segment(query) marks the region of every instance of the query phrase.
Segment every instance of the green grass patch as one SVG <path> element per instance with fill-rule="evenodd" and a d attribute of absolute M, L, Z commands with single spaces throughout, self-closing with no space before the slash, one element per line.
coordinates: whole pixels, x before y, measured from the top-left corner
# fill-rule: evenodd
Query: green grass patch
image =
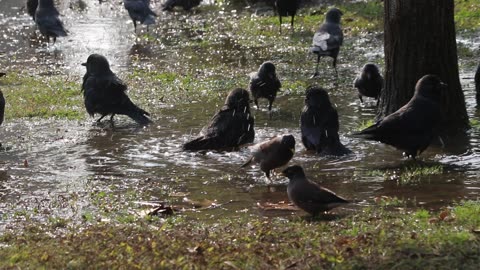
<path fill-rule="evenodd" d="M 31 75 L 18 72 L 9 72 L 8 75 L 1 79 L 0 86 L 4 94 L 6 101 L 6 107 L 5 111 L 7 119 L 28 117 L 26 118 L 35 117 L 48 118 L 52 117 L 72 119 L 82 119 L 85 115 L 85 110 L 83 106 L 83 98 L 78 81 L 65 76 L 54 75 L 46 76 Z"/>
<path fill-rule="evenodd" d="M 480 243 L 478 234 L 480 201 L 470 201 L 437 211 L 429 211 L 424 209 L 410 210 L 399 208 L 395 211 L 387 210 L 383 205 L 375 205 L 345 216 L 332 219 L 313 219 L 295 218 L 288 220 L 282 218 L 238 217 L 205 223 L 195 220 L 151 218 L 137 221 L 134 225 L 99 222 L 82 228 L 72 227 L 65 233 L 59 234 L 52 226 L 33 223 L 16 233 L 4 233 L 0 239 L 0 268 L 61 269 L 105 268 L 176 269 L 215 269 L 224 268 L 247 269 L 281 269 L 288 268 L 305 269 L 313 266 L 323 269 L 476 269 L 480 262 Z"/>
<path fill-rule="evenodd" d="M 474 0 L 455 0 L 455 21 L 457 30 L 476 31 L 480 28 L 480 1 Z"/>

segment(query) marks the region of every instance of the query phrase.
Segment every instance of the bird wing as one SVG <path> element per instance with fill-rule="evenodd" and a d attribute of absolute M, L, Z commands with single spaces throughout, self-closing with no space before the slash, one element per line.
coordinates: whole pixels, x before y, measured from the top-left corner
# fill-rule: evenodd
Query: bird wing
<path fill-rule="evenodd" d="M 341 29 L 339 25 L 334 23 L 323 23 L 314 35 L 312 43 L 314 47 L 318 47 L 323 51 L 327 51 L 332 50 L 338 48 L 342 45 L 343 41 L 343 34 Z"/>
<path fill-rule="evenodd" d="M 67 33 L 61 21 L 57 16 L 57 15 L 48 14 L 44 16 L 42 16 L 38 15 L 43 13 L 37 13 L 36 18 L 35 16 L 35 21 L 39 28 L 43 35 L 44 34 L 50 36 L 57 36 L 55 37 L 61 36 L 59 37 L 67 36 Z"/>
<path fill-rule="evenodd" d="M 340 203 L 344 203 L 349 202 L 342 198 L 337 195 L 332 191 L 326 188 L 322 187 L 315 183 L 308 180 L 308 182 L 302 184 L 302 196 L 296 199 L 302 203 L 321 204 Z"/>

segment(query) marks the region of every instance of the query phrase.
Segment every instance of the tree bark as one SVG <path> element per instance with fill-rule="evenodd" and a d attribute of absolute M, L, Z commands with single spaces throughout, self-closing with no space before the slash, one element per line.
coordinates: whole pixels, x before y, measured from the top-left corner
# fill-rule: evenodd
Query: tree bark
<path fill-rule="evenodd" d="M 442 95 L 442 107 L 444 111 L 444 122 L 441 133 L 455 133 L 459 131 L 465 131 L 469 126 L 468 116 L 466 110 L 465 101 L 459 78 L 454 18 L 454 0 L 385 0 L 384 5 L 385 14 L 384 25 L 385 79 L 385 85 L 379 105 L 378 117 L 383 117 L 395 111 L 408 102 L 413 95 L 415 84 L 425 74 L 437 74 L 448 87 L 448 91 Z"/>

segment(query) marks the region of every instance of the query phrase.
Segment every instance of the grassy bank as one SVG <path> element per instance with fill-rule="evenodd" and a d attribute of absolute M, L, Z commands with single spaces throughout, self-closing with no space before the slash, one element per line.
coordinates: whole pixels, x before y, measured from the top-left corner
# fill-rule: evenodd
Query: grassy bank
<path fill-rule="evenodd" d="M 50 224 L 30 224 L 20 232 L 5 233 L 1 238 L 0 259 L 0 268 L 61 269 L 107 268 L 140 269 L 303 269 L 311 268 L 364 269 L 476 269 L 480 263 L 480 201 L 467 202 L 434 212 L 423 210 L 405 210 L 396 200 L 380 199 L 375 205 L 353 214 L 335 218 L 310 220 L 298 216 L 289 220 L 245 217 L 220 220 L 207 223 L 176 218 L 143 218 L 127 223 L 110 222 L 78 227 L 62 228 L 67 231 L 58 235 Z"/>

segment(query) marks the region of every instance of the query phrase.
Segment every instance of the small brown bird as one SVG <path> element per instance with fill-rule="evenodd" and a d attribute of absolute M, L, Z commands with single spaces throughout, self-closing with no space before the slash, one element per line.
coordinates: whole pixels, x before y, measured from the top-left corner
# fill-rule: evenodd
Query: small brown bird
<path fill-rule="evenodd" d="M 260 169 L 264 172 L 268 179 L 270 179 L 270 173 L 273 169 L 281 167 L 287 164 L 292 158 L 294 154 L 295 150 L 295 138 L 291 135 L 283 135 L 274 137 L 267 141 L 258 144 L 253 147 L 254 149 L 252 157 L 244 164 L 240 167 L 247 167 L 250 163 L 255 162 L 260 164 Z"/>
<path fill-rule="evenodd" d="M 281 174 L 289 179 L 287 190 L 289 199 L 297 206 L 313 216 L 317 215 L 320 213 L 328 211 L 343 204 L 349 203 L 345 198 L 340 197 L 333 192 L 307 179 L 302 167 L 297 165 L 286 168 Z"/>

